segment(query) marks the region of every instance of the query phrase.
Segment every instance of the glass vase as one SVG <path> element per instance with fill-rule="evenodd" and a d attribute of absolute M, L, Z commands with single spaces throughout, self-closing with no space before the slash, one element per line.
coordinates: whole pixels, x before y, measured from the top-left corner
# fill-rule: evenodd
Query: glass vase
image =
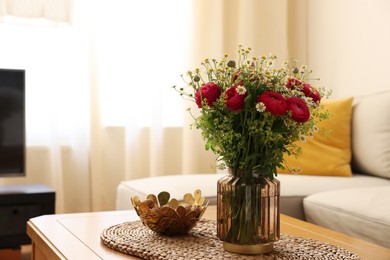
<path fill-rule="evenodd" d="M 273 251 L 273 243 L 280 239 L 280 217 L 279 206 L 280 182 L 276 179 L 271 180 L 262 176 L 257 176 L 250 170 L 243 170 L 229 169 L 228 175 L 218 180 L 217 189 L 218 194 L 217 199 L 217 235 L 223 242 L 223 246 L 226 251 L 242 254 L 264 254 Z"/>

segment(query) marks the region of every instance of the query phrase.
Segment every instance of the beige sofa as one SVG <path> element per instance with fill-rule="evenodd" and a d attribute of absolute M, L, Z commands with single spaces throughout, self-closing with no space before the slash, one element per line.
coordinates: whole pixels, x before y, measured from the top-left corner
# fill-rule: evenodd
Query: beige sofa
<path fill-rule="evenodd" d="M 297 175 L 279 174 L 277 178 L 281 181 L 281 194 L 280 207 L 282 213 L 360 238 L 390 248 L 390 91 L 356 98 L 353 106 L 351 135 L 352 147 L 352 177 Z M 136 195 L 142 198 L 151 193 L 155 194 L 162 190 L 170 192 L 173 198 L 181 198 L 183 194 L 201 188 L 203 196 L 210 200 L 210 204 L 216 204 L 216 183 L 225 173 L 216 174 L 195 174 L 166 176 L 124 181 L 118 185 L 116 207 L 119 211 L 131 208 L 130 198 Z"/>

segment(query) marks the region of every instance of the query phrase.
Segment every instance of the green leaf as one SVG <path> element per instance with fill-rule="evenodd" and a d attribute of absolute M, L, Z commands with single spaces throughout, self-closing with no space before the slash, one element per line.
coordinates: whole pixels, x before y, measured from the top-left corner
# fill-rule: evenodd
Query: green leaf
<path fill-rule="evenodd" d="M 279 119 L 275 120 L 272 126 L 272 130 L 275 132 L 283 133 L 287 131 L 287 128 L 285 124 L 282 119 Z"/>
<path fill-rule="evenodd" d="M 252 104 L 251 105 L 252 101 L 252 96 L 250 93 L 245 99 L 244 101 L 246 106 L 251 106 Z"/>
<path fill-rule="evenodd" d="M 205 145 L 205 149 L 208 150 L 210 150 L 212 147 L 212 143 L 209 139 L 208 141 L 206 141 Z"/>

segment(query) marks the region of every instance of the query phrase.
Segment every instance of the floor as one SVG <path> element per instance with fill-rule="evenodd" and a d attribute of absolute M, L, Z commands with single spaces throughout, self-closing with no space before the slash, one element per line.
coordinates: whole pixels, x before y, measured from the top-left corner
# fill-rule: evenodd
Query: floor
<path fill-rule="evenodd" d="M 0 259 L 3 260 L 30 260 L 31 258 L 31 246 L 29 245 L 24 245 L 23 247 L 22 245 L 20 250 L 14 249 L 6 249 L 0 250 Z"/>

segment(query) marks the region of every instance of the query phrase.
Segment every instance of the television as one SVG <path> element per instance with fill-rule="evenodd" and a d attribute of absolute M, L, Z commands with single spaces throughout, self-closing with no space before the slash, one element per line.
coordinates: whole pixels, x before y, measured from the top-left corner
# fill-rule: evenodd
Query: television
<path fill-rule="evenodd" d="M 25 70 L 17 69 L 0 69 L 0 177 L 19 176 L 26 176 L 25 169 Z"/>

